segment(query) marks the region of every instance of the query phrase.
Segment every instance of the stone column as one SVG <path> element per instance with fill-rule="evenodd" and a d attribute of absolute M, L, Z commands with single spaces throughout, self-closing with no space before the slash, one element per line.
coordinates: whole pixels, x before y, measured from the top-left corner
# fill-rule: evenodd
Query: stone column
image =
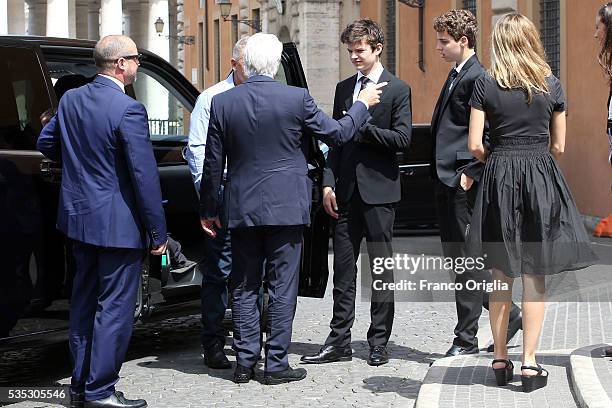
<path fill-rule="evenodd" d="M 336 83 L 339 76 L 339 49 L 338 42 L 340 26 L 339 5 L 337 1 L 329 0 L 308 0 L 299 2 L 299 35 L 291 39 L 299 39 L 299 52 L 311 94 L 319 107 L 327 113 L 331 113 L 333 106 L 333 92 L 330 92 L 330 84 Z"/>
<path fill-rule="evenodd" d="M 186 35 L 184 17 L 185 19 L 184 8 L 184 0 L 176 0 L 176 11 L 177 31 L 177 35 Z M 182 44 L 177 44 L 176 59 L 176 68 L 181 72 L 187 77 L 188 73 L 186 72 L 184 64 L 185 58 L 185 48 L 190 46 Z M 197 49 L 195 45 L 192 46 L 192 48 Z"/>
<path fill-rule="evenodd" d="M 518 8 L 518 0 L 491 0 L 491 7 L 493 12 L 492 21 L 492 26 L 494 26 L 497 21 L 504 15 L 510 13 L 517 12 Z"/>
<path fill-rule="evenodd" d="M 8 0 L 7 14 L 8 26 L 8 33 L 21 35 L 25 34 L 26 27 L 25 24 L 25 17 L 24 0 Z"/>
<path fill-rule="evenodd" d="M 170 41 L 168 37 L 170 22 L 168 6 L 168 0 L 149 0 L 148 17 L 146 21 L 148 36 L 147 42 L 144 47 L 169 62 L 170 45 Z M 151 78 L 147 78 L 146 87 L 146 101 L 145 105 L 151 119 L 169 120 L 169 96 L 168 91 Z M 160 17 L 164 22 L 163 31 L 159 36 L 155 30 L 154 23 Z"/>
<path fill-rule="evenodd" d="M 69 0 L 48 0 L 47 3 L 46 30 L 46 35 L 52 37 L 61 37 L 65 38 L 69 37 L 70 32 L 69 31 L 70 27 L 69 20 Z"/>
<path fill-rule="evenodd" d="M 168 6 L 168 0 L 151 0 L 149 3 L 149 16 L 147 24 L 148 34 L 149 32 L 146 48 L 168 61 L 169 61 L 169 57 L 170 43 L 167 37 L 169 33 L 170 22 Z M 163 32 L 158 36 L 154 27 L 155 21 L 160 17 L 164 22 Z"/>
<path fill-rule="evenodd" d="M 130 11 L 131 25 L 130 36 L 136 43 L 139 48 L 147 48 L 148 44 L 149 32 L 155 32 L 155 26 L 149 23 L 149 0 L 142 0 L 136 3 L 133 3 L 131 13 Z"/>
<path fill-rule="evenodd" d="M 250 13 L 249 0 L 240 0 L 239 6 L 239 19 L 247 19 L 245 20 L 251 19 Z M 248 25 L 240 23 L 238 30 L 239 31 L 238 35 L 238 39 L 245 35 L 250 35 L 250 28 Z M 261 9 L 265 9 L 263 2 L 260 11 L 260 18 L 263 18 L 263 14 Z"/>
<path fill-rule="evenodd" d="M 75 37 L 81 39 L 85 39 L 89 38 L 88 26 L 89 20 L 88 16 L 89 10 L 89 4 L 83 1 L 80 1 L 75 3 Z"/>
<path fill-rule="evenodd" d="M 27 35 L 35 35 L 42 36 L 46 35 L 46 19 L 47 7 L 45 1 L 35 0 L 28 0 L 28 14 Z"/>
<path fill-rule="evenodd" d="M 0 0 L 0 35 L 4 35 L 8 34 L 8 7 L 7 0 Z"/>
<path fill-rule="evenodd" d="M 121 35 L 123 30 L 123 21 L 122 0 L 101 0 L 100 17 L 100 30 L 99 34 L 102 38 L 107 35 Z"/>
<path fill-rule="evenodd" d="M 96 2 L 92 3 L 89 3 L 88 8 L 87 20 L 88 22 L 87 38 L 91 40 L 98 40 L 100 37 L 100 4 Z"/>
<path fill-rule="evenodd" d="M 76 35 L 76 0 L 68 0 L 68 8 L 69 12 L 68 17 L 68 30 L 69 34 L 68 37 L 73 38 L 77 38 Z"/>
<path fill-rule="evenodd" d="M 155 33 L 155 27 L 151 24 L 149 24 L 149 0 L 140 0 L 139 2 L 130 4 L 131 8 L 129 12 L 131 23 L 130 37 L 133 39 L 138 47 L 148 49 L 148 39 L 151 32 Z M 140 79 L 133 84 L 137 99 L 144 103 L 148 103 L 147 89 L 150 85 L 149 83 L 150 79 L 146 78 L 139 74 Z"/>

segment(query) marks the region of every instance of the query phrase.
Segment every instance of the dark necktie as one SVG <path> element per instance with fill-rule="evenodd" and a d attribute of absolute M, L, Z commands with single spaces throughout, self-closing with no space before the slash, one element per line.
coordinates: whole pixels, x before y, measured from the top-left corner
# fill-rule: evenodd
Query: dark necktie
<path fill-rule="evenodd" d="M 369 82 L 370 81 L 368 77 L 364 76 L 362 77 L 361 77 L 359 81 L 361 82 L 360 91 L 364 90 Z"/>
<path fill-rule="evenodd" d="M 448 90 L 450 90 L 451 89 L 458 74 L 457 70 L 454 67 L 449 74 L 449 79 Z"/>
<path fill-rule="evenodd" d="M 456 78 L 458 74 L 458 73 L 455 68 L 452 68 L 444 85 L 444 92 L 442 100 L 444 101 L 449 93 L 450 91 L 451 86 Z"/>

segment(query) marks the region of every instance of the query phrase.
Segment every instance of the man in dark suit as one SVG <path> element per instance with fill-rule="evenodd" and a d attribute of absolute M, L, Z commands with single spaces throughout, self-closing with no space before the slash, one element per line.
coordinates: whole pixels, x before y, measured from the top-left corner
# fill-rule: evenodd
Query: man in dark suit
<path fill-rule="evenodd" d="M 148 120 L 144 106 L 124 93 L 124 86 L 134 82 L 139 64 L 139 54 L 134 42 L 125 36 L 106 36 L 97 43 L 93 55 L 99 73 L 92 82 L 79 88 L 67 91 L 61 99 L 57 113 L 44 128 L 38 140 L 38 149 L 50 159 L 62 162 L 62 178 L 57 227 L 72 240 L 76 269 L 70 306 L 70 348 L 74 364 L 71 386 L 72 405 L 90 407 L 146 407 L 145 400 L 127 400 L 115 387 L 131 335 L 142 261 L 149 246 L 153 254 L 162 254 L 166 249 L 167 235 L 157 168 L 149 137 Z"/>
<path fill-rule="evenodd" d="M 454 258 L 466 256 L 464 244 L 471 217 L 476 186 L 484 165 L 473 157 L 467 149 L 470 114 L 469 101 L 471 97 L 475 81 L 485 72 L 474 51 L 478 27 L 475 16 L 469 11 L 456 9 L 439 16 L 434 22 L 434 28 L 437 33 L 437 50 L 445 61 L 454 64 L 439 96 L 433 115 L 431 125 L 434 151 L 432 157 L 431 167 L 436 183 L 435 193 L 442 246 L 444 256 Z M 479 318 L 483 306 L 488 309 L 489 300 L 486 291 L 462 289 L 455 291 L 455 297 L 458 321 L 454 331 L 456 336 L 446 356 L 479 353 L 477 335 Z M 464 287 L 467 280 L 491 280 L 490 272 L 485 270 L 455 273 L 455 281 L 462 283 Z M 508 340 L 521 328 L 520 309 L 512 303 Z"/>
<path fill-rule="evenodd" d="M 359 90 L 383 81 L 388 83 L 381 95 L 381 103 L 370 110 L 372 119 L 360 129 L 353 141 L 330 150 L 324 180 L 324 203 L 326 211 L 337 220 L 334 236 L 334 264 L 333 315 L 330 325 L 331 331 L 319 353 L 312 356 L 303 356 L 301 361 L 305 363 L 323 363 L 352 359 L 351 330 L 355 315 L 355 307 L 357 262 L 361 241 L 365 234 L 371 266 L 373 259 L 379 257 L 393 257 L 392 234 L 394 219 L 394 204 L 402 198 L 399 171 L 396 153 L 406 150 L 410 144 L 412 126 L 411 107 L 411 93 L 408 85 L 383 68 L 380 58 L 384 42 L 383 31 L 379 25 L 370 19 L 360 19 L 348 25 L 341 36 L 342 43 L 346 44 L 351 61 L 357 70 L 357 74 L 339 83 L 336 88 L 333 118 L 341 118 L 352 105 Z M 388 362 L 387 343 L 391 333 L 394 314 L 394 297 L 392 291 L 372 290 L 371 302 L 371 324 L 367 334 L 370 350 L 368 364 L 378 366 Z M 375 279 L 385 282 L 393 282 L 393 269 L 387 269 Z"/>
<path fill-rule="evenodd" d="M 230 282 L 234 332 L 234 347 L 237 353 L 237 364 L 233 381 L 245 384 L 254 376 L 253 370 L 260 352 L 260 327 L 257 300 L 262 281 L 261 266 L 265 258 L 265 272 L 269 296 L 269 326 L 266 341 L 264 383 L 273 384 L 300 380 L 306 377 L 306 370 L 289 368 L 287 357 L 297 299 L 303 226 L 310 223 L 311 181 L 307 175 L 307 160 L 310 143 L 304 131 L 331 145 L 342 144 L 351 139 L 357 130 L 370 116 L 366 108 L 378 104 L 381 84 L 361 92 L 358 100 L 343 119 L 335 121 L 319 110 L 306 89 L 286 86 L 273 79 L 278 69 L 283 46 L 274 35 L 258 33 L 248 39 L 244 52 L 245 70 L 249 77 L 243 84 L 213 97 L 200 196 L 200 212 L 202 228 L 213 237 L 222 224 L 230 228 L 233 260 Z M 227 164 L 222 222 L 218 213 L 219 190 L 226 160 Z"/>

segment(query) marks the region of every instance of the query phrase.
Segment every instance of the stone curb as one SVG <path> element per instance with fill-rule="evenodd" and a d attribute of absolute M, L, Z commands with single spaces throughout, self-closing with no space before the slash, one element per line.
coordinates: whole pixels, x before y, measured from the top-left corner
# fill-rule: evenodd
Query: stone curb
<path fill-rule="evenodd" d="M 447 364 L 452 359 L 458 357 L 444 357 L 446 358 L 441 358 L 433 362 L 424 378 L 417 397 L 415 405 L 415 408 L 435 408 L 439 407 L 439 403 L 442 386 L 442 381 L 447 369 L 451 366 Z"/>
<path fill-rule="evenodd" d="M 612 407 L 612 401 L 603 386 L 593 364 L 593 357 L 602 357 L 605 344 L 587 346 L 576 350 L 570 356 L 570 361 L 571 383 L 579 404 L 581 408 L 607 408 Z"/>

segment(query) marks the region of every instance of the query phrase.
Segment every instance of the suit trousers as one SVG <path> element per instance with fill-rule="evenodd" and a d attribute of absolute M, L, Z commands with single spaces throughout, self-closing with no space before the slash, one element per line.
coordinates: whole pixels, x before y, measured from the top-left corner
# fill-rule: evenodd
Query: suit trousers
<path fill-rule="evenodd" d="M 131 337 L 141 268 L 144 255 L 144 249 L 129 249 L 100 247 L 74 241 L 73 247 L 76 269 L 70 307 L 70 327 L 69 342 L 73 364 L 71 393 L 84 393 L 87 401 L 105 398 L 115 391 L 114 386 L 119 379 L 118 375 Z"/>
<path fill-rule="evenodd" d="M 466 193 L 460 186 L 450 187 L 437 180 L 435 190 L 435 195 L 442 248 L 444 256 L 454 258 L 467 256 L 465 248 L 465 238 L 467 234 L 471 218 L 475 197 L 478 187 L 476 181 Z M 455 282 L 462 283 L 463 289 L 455 291 L 455 299 L 457 315 L 457 323 L 454 331 L 455 337 L 453 344 L 463 347 L 478 346 L 478 340 L 476 336 L 478 331 L 478 323 L 483 307 L 489 310 L 489 295 L 484 291 L 480 291 L 464 289 L 468 280 L 491 282 L 491 273 L 487 270 L 472 270 L 461 273 L 454 273 Z M 513 302 L 509 317 L 511 321 L 518 317 L 521 310 Z"/>
<path fill-rule="evenodd" d="M 205 257 L 201 265 L 202 276 L 201 301 L 202 330 L 201 337 L 202 346 L 206 349 L 217 343 L 223 347 L 225 343 L 225 330 L 223 326 L 223 320 L 228 302 L 228 281 L 232 267 L 232 253 L 230 232 L 226 227 L 218 228 L 216 237 L 205 237 Z"/>
<path fill-rule="evenodd" d="M 333 240 L 334 250 L 333 273 L 333 315 L 330 325 L 331 331 L 324 344 L 342 347 L 349 347 L 351 340 L 351 330 L 355 316 L 357 262 L 363 237 L 365 236 L 371 271 L 374 257 L 393 257 L 392 240 L 395 212 L 393 204 L 370 205 L 363 202 L 357 189 L 348 203 L 339 203 L 339 216 L 335 228 Z M 386 346 L 392 330 L 394 314 L 394 295 L 392 291 L 384 290 L 373 290 L 370 307 L 371 322 L 367 335 L 369 346 Z M 372 274 L 372 278 L 386 282 L 393 282 L 393 270 L 386 270 L 380 275 Z"/>
<path fill-rule="evenodd" d="M 265 366 L 266 373 L 286 370 L 289 366 L 287 354 L 291 343 L 292 327 L 297 301 L 301 253 L 303 240 L 303 224 L 292 226 L 261 226 L 231 229 L 232 271 L 230 277 L 229 286 L 232 299 L 232 308 L 234 347 L 237 354 L 237 364 L 247 368 L 254 367 L 257 362 L 261 350 L 260 325 L 260 312 L 258 306 L 258 300 L 262 283 L 265 277 L 269 297 L 268 310 L 268 323 L 265 350 L 266 355 Z M 262 264 L 265 259 L 264 273 L 262 275 Z"/>

